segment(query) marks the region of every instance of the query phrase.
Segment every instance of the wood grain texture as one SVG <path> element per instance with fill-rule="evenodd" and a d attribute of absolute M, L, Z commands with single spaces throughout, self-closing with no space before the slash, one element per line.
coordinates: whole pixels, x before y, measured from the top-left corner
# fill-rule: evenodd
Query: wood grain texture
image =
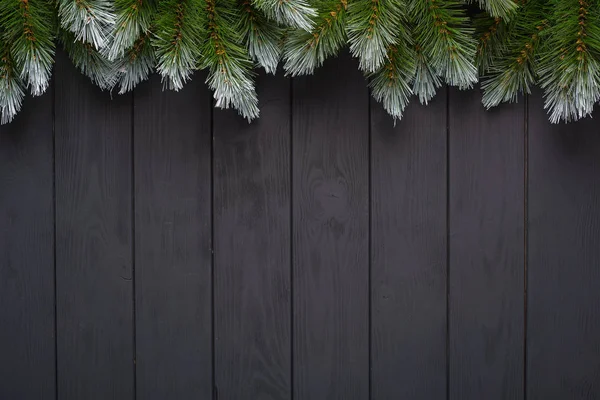
<path fill-rule="evenodd" d="M 551 125 L 543 108 L 543 101 L 540 92 L 530 96 L 529 117 L 529 182 L 528 271 L 527 400 L 564 399 L 600 399 L 600 163 L 600 133 L 597 120 L 589 119 L 570 124 Z"/>
<path fill-rule="evenodd" d="M 197 75 L 181 92 L 163 91 L 158 75 L 136 89 L 134 101 L 134 140 L 136 303 L 136 338 L 137 398 L 142 399 L 209 399 L 212 394 L 211 218 L 211 96 L 204 83 L 204 77 Z"/>
<path fill-rule="evenodd" d="M 214 137 L 215 325 L 215 355 L 216 385 L 219 399 L 238 400 L 282 400 L 291 398 L 290 282 L 290 80 L 280 74 L 276 77 L 262 75 L 257 81 L 262 118 L 249 124 L 234 111 L 215 110 Z"/>
<path fill-rule="evenodd" d="M 50 88 L 49 92 L 40 97 L 26 99 L 21 112 L 12 123 L 0 127 L 0 399 L 55 399 L 55 367 L 54 268 L 53 169 L 53 97 Z"/>
<path fill-rule="evenodd" d="M 451 400 L 523 399 L 524 361 L 524 185 L 524 102 L 501 106 L 486 113 L 481 103 L 481 93 L 476 90 L 465 92 L 451 90 L 449 100 L 449 281 L 449 394 Z"/>
<path fill-rule="evenodd" d="M 58 393 L 60 400 L 131 399 L 134 392 L 134 378 L 131 203 L 131 95 L 115 96 L 112 101 L 108 93 L 103 93 L 77 71 L 63 53 L 59 54 L 56 67 L 56 239 Z"/>
<path fill-rule="evenodd" d="M 446 222 L 446 92 L 443 88 L 429 106 L 410 104 L 402 120 L 395 125 L 379 103 L 372 101 L 371 109 L 371 213 L 372 345 L 371 349 L 372 367 L 372 400 L 418 399 L 429 400 L 446 399 L 446 257 L 447 253 Z"/>
<path fill-rule="evenodd" d="M 368 399 L 369 363 L 369 234 L 368 150 L 369 146 L 368 93 L 365 81 L 359 72 L 355 61 L 346 55 L 328 62 L 312 76 L 295 79 L 293 85 L 293 246 L 293 346 L 294 400 L 328 399 L 333 400 Z"/>

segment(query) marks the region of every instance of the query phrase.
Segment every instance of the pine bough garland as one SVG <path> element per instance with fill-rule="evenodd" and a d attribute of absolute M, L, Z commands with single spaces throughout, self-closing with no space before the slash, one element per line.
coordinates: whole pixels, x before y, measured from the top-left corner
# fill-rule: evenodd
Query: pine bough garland
<path fill-rule="evenodd" d="M 472 0 L 465 2 L 458 0 L 1 0 L 0 5 L 0 123 L 10 122 L 18 112 L 27 92 L 34 96 L 42 95 L 49 87 L 57 42 L 63 47 L 76 67 L 102 89 L 127 93 L 155 71 L 161 75 L 165 88 L 177 91 L 182 88 L 196 70 L 206 69 L 209 73 L 206 82 L 213 92 L 217 107 L 236 109 L 248 121 L 258 117 L 259 111 L 255 85 L 255 66 L 274 74 L 281 63 L 287 76 L 309 75 L 347 45 L 368 81 L 373 95 L 394 118 L 400 118 L 412 95 L 425 105 L 443 84 L 468 89 L 479 81 L 483 90 L 483 103 L 487 109 L 514 100 L 537 85 L 543 90 L 550 122 L 574 121 L 590 115 L 600 96 L 600 0 Z"/>

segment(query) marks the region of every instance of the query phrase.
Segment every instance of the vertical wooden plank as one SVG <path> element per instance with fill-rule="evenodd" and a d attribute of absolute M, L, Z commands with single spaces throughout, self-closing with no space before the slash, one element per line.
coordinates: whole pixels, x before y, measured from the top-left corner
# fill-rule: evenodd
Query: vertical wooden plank
<path fill-rule="evenodd" d="M 576 123 L 551 125 L 543 108 L 543 100 L 540 92 L 530 96 L 529 117 L 528 286 L 527 385 L 527 400 L 564 399 L 600 399 L 600 142 L 598 121 L 589 118 Z"/>
<path fill-rule="evenodd" d="M 369 106 L 367 86 L 354 61 L 347 55 L 328 62 L 312 76 L 294 80 L 293 91 L 293 245 L 293 348 L 294 400 L 330 399 L 367 399 L 369 395 L 369 211 L 368 166 L 369 131 L 368 112 Z"/>
<path fill-rule="evenodd" d="M 277 76 L 261 76 L 258 82 L 261 115 L 260 119 L 249 124 L 234 111 L 215 111 L 214 133 L 215 315 L 215 363 L 217 392 L 220 399 L 241 400 L 269 399 L 282 400 L 291 398 L 290 377 L 290 317 L 290 122 L 290 81 L 281 74 Z"/>
<path fill-rule="evenodd" d="M 0 399 L 55 399 L 55 358 L 54 269 L 53 168 L 53 98 L 51 92 L 37 98 L 29 98 L 25 101 L 21 112 L 11 124 L 0 126 Z"/>
<path fill-rule="evenodd" d="M 134 375 L 131 210 L 131 100 L 130 95 L 110 97 L 108 93 L 103 93 L 78 72 L 63 54 L 57 56 L 56 77 L 56 242 L 58 395 L 60 400 L 132 399 L 134 391 Z"/>
<path fill-rule="evenodd" d="M 154 77 L 135 91 L 134 131 L 135 233 L 136 341 L 137 397 L 141 399 L 209 399 L 212 393 L 211 222 L 211 96 L 201 76 L 196 76 L 181 92 L 163 91 L 159 77 Z"/>
<path fill-rule="evenodd" d="M 372 101 L 371 193 L 372 343 L 372 400 L 405 399 L 446 400 L 446 371 L 447 367 L 446 346 L 446 271 L 447 249 L 446 224 L 446 159 L 446 92 L 443 88 L 430 105 L 422 106 L 415 102 L 409 106 L 403 119 L 395 125 L 380 105 Z"/>
<path fill-rule="evenodd" d="M 481 103 L 481 93 L 476 90 L 465 92 L 451 90 L 449 100 L 449 233 L 449 377 L 450 399 L 465 400 L 522 399 L 524 372 L 524 107 L 524 102 L 502 106 L 486 113 Z"/>

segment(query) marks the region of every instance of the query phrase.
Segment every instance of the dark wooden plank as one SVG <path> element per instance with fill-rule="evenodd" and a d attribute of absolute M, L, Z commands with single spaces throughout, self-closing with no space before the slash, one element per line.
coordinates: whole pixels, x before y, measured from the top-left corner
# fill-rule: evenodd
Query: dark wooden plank
<path fill-rule="evenodd" d="M 522 399 L 524 374 L 524 139 L 524 102 L 501 106 L 486 113 L 481 103 L 481 93 L 476 90 L 465 92 L 451 90 L 449 100 L 449 255 L 449 399 L 462 400 Z"/>
<path fill-rule="evenodd" d="M 293 348 L 294 400 L 331 399 L 367 399 L 369 395 L 369 281 L 368 168 L 369 128 L 368 119 L 369 97 L 366 83 L 357 68 L 357 63 L 346 55 L 328 62 L 314 75 L 293 80 L 293 189 L 292 193 L 293 213 Z"/>
<path fill-rule="evenodd" d="M 181 92 L 163 91 L 159 77 L 154 77 L 136 90 L 134 103 L 135 251 L 137 397 L 141 399 L 209 399 L 212 391 L 211 226 L 211 96 L 202 76 L 196 76 Z"/>
<path fill-rule="evenodd" d="M 58 394 L 60 400 L 131 399 L 134 392 L 134 375 L 131 204 L 131 96 L 115 96 L 112 101 L 108 93 L 103 93 L 77 71 L 63 54 L 58 55 L 56 69 L 56 240 Z"/>
<path fill-rule="evenodd" d="M 548 122 L 541 95 L 537 93 L 530 97 L 529 114 L 529 144 L 528 265 L 527 396 L 527 400 L 566 399 L 600 399 L 600 156 L 600 133 L 597 120 L 587 119 L 576 123 L 552 125 Z"/>
<path fill-rule="evenodd" d="M 53 97 L 51 92 L 37 98 L 29 98 L 25 101 L 21 112 L 12 123 L 0 127 L 0 399 L 55 399 L 54 278 L 53 159 L 53 111 Z"/>
<path fill-rule="evenodd" d="M 371 162 L 371 213 L 372 345 L 371 349 L 372 367 L 372 400 L 405 399 L 446 400 L 446 284 L 447 241 L 446 236 L 446 92 L 443 88 L 429 106 L 420 105 L 416 100 L 409 106 L 403 119 L 395 125 L 378 102 L 372 101 Z"/>
<path fill-rule="evenodd" d="M 215 329 L 215 359 L 216 383 L 219 399 L 246 400 L 265 399 L 282 400 L 291 398 L 290 282 L 290 80 L 277 76 L 261 76 L 258 82 L 261 115 L 260 119 L 249 124 L 234 111 L 215 111 L 214 138 Z"/>

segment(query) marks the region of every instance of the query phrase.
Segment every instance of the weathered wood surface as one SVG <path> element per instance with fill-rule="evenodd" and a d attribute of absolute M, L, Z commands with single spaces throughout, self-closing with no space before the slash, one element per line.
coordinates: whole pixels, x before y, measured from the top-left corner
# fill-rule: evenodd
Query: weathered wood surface
<path fill-rule="evenodd" d="M 158 77 L 141 85 L 133 94 L 111 98 L 79 74 L 61 53 L 51 91 L 44 96 L 26 101 L 24 110 L 11 125 L 0 127 L 0 399 L 92 400 L 96 399 L 341 400 L 598 399 L 600 394 L 600 133 L 593 119 L 569 125 L 549 125 L 539 93 L 486 113 L 477 92 L 442 88 L 430 106 L 411 104 L 397 125 L 369 95 L 365 80 L 348 54 L 327 62 L 314 76 L 294 79 L 263 74 L 257 78 L 262 118 L 250 125 L 232 111 L 215 110 L 201 73 L 180 93 L 164 92 Z"/>

